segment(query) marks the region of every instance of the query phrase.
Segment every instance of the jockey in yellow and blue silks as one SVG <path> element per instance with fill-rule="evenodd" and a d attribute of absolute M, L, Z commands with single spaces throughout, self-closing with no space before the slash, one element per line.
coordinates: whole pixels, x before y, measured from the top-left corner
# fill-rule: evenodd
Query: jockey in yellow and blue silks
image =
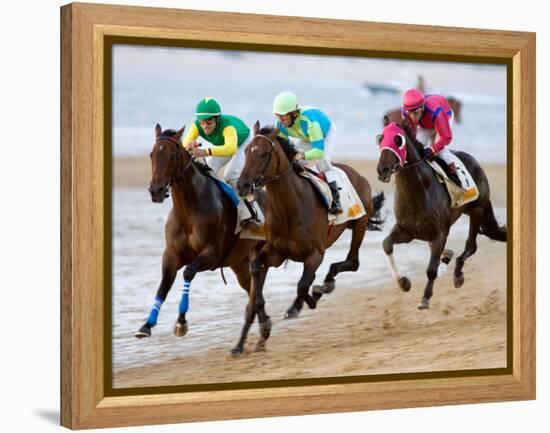
<path fill-rule="evenodd" d="M 334 144 L 336 133 L 336 127 L 326 114 L 317 108 L 304 106 L 299 106 L 297 96 L 288 90 L 276 95 L 273 105 L 273 111 L 277 118 L 276 127 L 280 130 L 279 135 L 288 140 L 290 136 L 299 140 L 293 141 L 298 151 L 295 159 L 310 161 L 314 163 L 319 171 L 323 172 L 331 189 L 333 201 L 329 212 L 335 214 L 342 213 L 336 175 L 332 169 L 330 159 Z"/>
<path fill-rule="evenodd" d="M 244 150 L 250 139 L 250 129 L 242 120 L 235 116 L 222 114 L 220 104 L 214 98 L 203 98 L 198 103 L 195 111 L 196 119 L 192 124 L 181 144 L 196 157 L 207 157 L 206 163 L 216 174 L 225 166 L 223 176 L 225 181 L 237 192 L 236 183 L 244 166 L 245 156 Z M 249 223 L 260 225 L 254 205 L 243 199 L 245 207 L 239 206 L 239 215 L 242 227 Z M 214 146 L 202 149 L 197 141 L 199 136 Z"/>

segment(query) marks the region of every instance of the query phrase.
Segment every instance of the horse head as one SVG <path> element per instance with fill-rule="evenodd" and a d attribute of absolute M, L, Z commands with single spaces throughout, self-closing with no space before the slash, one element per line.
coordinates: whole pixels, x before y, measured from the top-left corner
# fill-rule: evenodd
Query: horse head
<path fill-rule="evenodd" d="M 407 158 L 407 135 L 403 123 L 399 124 L 395 122 L 390 122 L 387 116 L 383 119 L 385 125 L 382 133 L 377 136 L 377 143 L 380 149 L 380 155 L 377 167 L 378 175 L 379 180 L 385 183 L 389 182 L 391 175 L 406 164 Z"/>
<path fill-rule="evenodd" d="M 149 191 L 153 202 L 162 203 L 168 195 L 169 188 L 171 184 L 183 170 L 183 159 L 187 157 L 191 161 L 190 157 L 183 148 L 180 141 L 184 131 L 184 127 L 177 131 L 171 129 L 164 131 L 158 123 L 155 128 L 155 132 L 156 140 L 150 155 L 152 166 L 152 178 L 150 184 Z"/>
<path fill-rule="evenodd" d="M 245 196 L 252 193 L 256 189 L 261 187 L 271 180 L 277 178 L 281 170 L 290 165 L 294 158 L 296 151 L 291 144 L 277 136 L 280 130 L 272 126 L 266 126 L 261 128 L 258 120 L 254 126 L 253 131 L 254 135 L 250 142 L 245 150 L 245 163 L 237 184 L 240 196 Z M 288 163 L 284 161 L 288 159 Z"/>

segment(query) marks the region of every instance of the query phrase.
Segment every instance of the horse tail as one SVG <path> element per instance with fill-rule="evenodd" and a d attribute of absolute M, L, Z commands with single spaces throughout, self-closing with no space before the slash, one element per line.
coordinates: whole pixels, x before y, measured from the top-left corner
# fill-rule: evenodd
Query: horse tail
<path fill-rule="evenodd" d="M 506 242 L 507 240 L 507 232 L 506 225 L 499 226 L 496 220 L 491 202 L 489 200 L 484 208 L 483 213 L 483 217 L 481 226 L 479 232 L 484 235 L 491 239 L 499 241 Z"/>
<path fill-rule="evenodd" d="M 381 231 L 385 220 L 380 217 L 381 210 L 385 200 L 384 192 L 380 192 L 380 193 L 373 197 L 373 214 L 369 217 L 367 226 L 367 230 L 372 231 Z"/>

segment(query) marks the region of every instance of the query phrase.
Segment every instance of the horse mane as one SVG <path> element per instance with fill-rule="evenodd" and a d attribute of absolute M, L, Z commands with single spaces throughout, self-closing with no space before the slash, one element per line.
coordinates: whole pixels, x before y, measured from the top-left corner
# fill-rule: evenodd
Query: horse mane
<path fill-rule="evenodd" d="M 210 171 L 212 171 L 212 169 L 205 163 L 199 161 L 199 160 L 195 159 L 194 158 L 193 163 L 202 175 L 207 176 Z M 177 132 L 175 129 L 168 129 L 164 131 L 163 131 L 159 138 L 166 137 L 170 137 L 168 138 L 174 137 Z"/>
<path fill-rule="evenodd" d="M 294 162 L 294 158 L 298 152 L 294 145 L 288 140 L 278 135 L 275 138 L 281 146 L 286 156 L 290 163 Z M 267 135 L 271 134 L 275 131 L 275 127 L 272 125 L 264 126 L 260 129 L 259 133 L 263 135 Z"/>
<path fill-rule="evenodd" d="M 407 119 L 403 119 L 399 124 L 399 125 L 403 130 L 405 133 L 406 138 L 413 146 L 418 154 L 418 156 L 422 157 L 423 149 L 423 144 L 416 139 L 413 134 L 410 127 L 408 122 Z"/>
<path fill-rule="evenodd" d="M 174 137 L 177 132 L 175 129 L 168 129 L 164 131 L 163 131 L 160 137 Z"/>

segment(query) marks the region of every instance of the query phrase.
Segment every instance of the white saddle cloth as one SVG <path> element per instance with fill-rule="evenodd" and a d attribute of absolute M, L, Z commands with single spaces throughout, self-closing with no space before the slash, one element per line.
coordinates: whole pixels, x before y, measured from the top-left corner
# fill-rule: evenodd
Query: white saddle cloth
<path fill-rule="evenodd" d="M 441 182 L 444 183 L 449 193 L 451 201 L 451 207 L 454 208 L 459 207 L 476 200 L 479 195 L 479 190 L 467 168 L 457 156 L 451 153 L 452 160 L 455 164 L 457 172 L 463 188 L 461 188 L 447 176 L 445 172 L 437 162 L 433 161 L 427 161 L 436 172 Z"/>
<path fill-rule="evenodd" d="M 339 188 L 340 202 L 342 206 L 343 212 L 338 215 L 328 213 L 328 220 L 333 224 L 338 225 L 348 221 L 357 219 L 365 215 L 366 211 L 360 198 L 354 188 L 345 172 L 337 167 L 333 166 L 332 169 L 338 177 L 337 183 Z M 328 208 L 332 202 L 332 195 L 328 184 L 310 172 L 305 171 L 300 174 L 313 182 L 316 187 L 323 196 Z"/>

